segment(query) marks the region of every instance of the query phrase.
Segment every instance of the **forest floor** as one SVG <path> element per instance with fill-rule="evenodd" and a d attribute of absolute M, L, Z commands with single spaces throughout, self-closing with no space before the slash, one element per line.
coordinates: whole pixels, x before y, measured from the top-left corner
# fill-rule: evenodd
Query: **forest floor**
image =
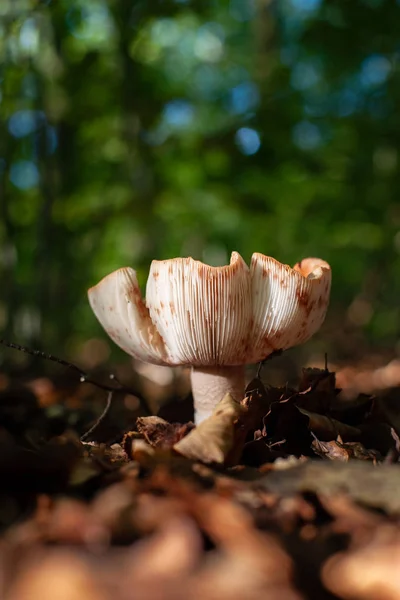
<path fill-rule="evenodd" d="M 135 416 L 127 423 L 119 401 L 128 391 L 117 383 L 102 385 L 95 403 L 80 390 L 88 388 L 77 382 L 72 392 L 59 383 L 42 380 L 34 385 L 7 381 L 0 392 L 0 596 L 6 600 L 176 600 L 329 599 L 392 600 L 400 598 L 400 437 L 400 390 L 344 399 L 336 385 L 335 374 L 325 369 L 304 369 L 296 389 L 268 387 L 259 376 L 250 382 L 241 406 L 226 396 L 212 417 L 197 428 L 192 423 L 152 416 Z M 108 409 L 99 420 L 97 409 L 113 385 L 119 390 L 108 393 Z M 139 397 L 138 415 L 149 409 L 143 398 Z"/>

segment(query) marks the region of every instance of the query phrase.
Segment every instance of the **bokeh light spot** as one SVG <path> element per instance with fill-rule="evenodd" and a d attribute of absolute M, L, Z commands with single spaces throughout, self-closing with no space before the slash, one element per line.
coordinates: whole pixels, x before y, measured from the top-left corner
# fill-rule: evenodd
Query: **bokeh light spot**
<path fill-rule="evenodd" d="M 323 0 L 290 0 L 291 8 L 298 12 L 303 13 L 311 13 L 317 11 L 320 6 Z"/>
<path fill-rule="evenodd" d="M 304 62 L 296 63 L 292 70 L 291 79 L 291 84 L 294 89 L 302 91 L 310 88 L 316 85 L 320 81 L 321 77 L 316 65 L 309 63 Z"/>
<path fill-rule="evenodd" d="M 201 60 L 208 62 L 218 62 L 222 57 L 224 48 L 223 47 L 223 36 L 220 27 L 216 27 L 212 22 L 199 28 L 197 34 L 194 46 L 194 55 Z"/>
<path fill-rule="evenodd" d="M 246 127 L 241 127 L 236 133 L 235 137 L 235 141 L 241 152 L 246 155 L 252 155 L 256 153 L 259 149 L 261 145 L 261 142 L 259 134 L 256 130 Z"/>
<path fill-rule="evenodd" d="M 25 110 L 18 110 L 10 118 L 8 124 L 8 130 L 14 137 L 19 138 L 26 136 L 36 130 L 43 120 L 44 115 L 41 111 Z"/>
<path fill-rule="evenodd" d="M 39 172 L 37 167 L 32 161 L 24 160 L 14 162 L 11 166 L 9 178 L 12 183 L 18 188 L 22 190 L 27 190 L 37 185 L 39 181 Z"/>
<path fill-rule="evenodd" d="M 322 137 L 318 126 L 308 121 L 301 121 L 294 126 L 292 136 L 294 144 L 303 150 L 312 150 L 316 148 L 320 145 L 322 141 Z"/>
<path fill-rule="evenodd" d="M 20 46 L 26 53 L 31 54 L 35 54 L 38 49 L 39 45 L 39 31 L 35 19 L 31 18 L 27 18 L 24 22 L 20 30 L 19 38 L 19 42 Z"/>
<path fill-rule="evenodd" d="M 193 120 L 194 116 L 194 109 L 191 103 L 185 100 L 178 99 L 170 102 L 165 105 L 163 113 L 164 121 L 169 125 L 175 128 L 184 128 L 191 124 Z"/>
<path fill-rule="evenodd" d="M 364 60 L 361 66 L 360 77 L 361 84 L 365 87 L 371 87 L 379 85 L 386 81 L 391 71 L 391 63 L 387 58 L 381 55 L 371 55 Z"/>
<path fill-rule="evenodd" d="M 231 89 L 230 96 L 230 108 L 233 113 L 240 114 L 256 108 L 259 102 L 259 93 L 257 85 L 252 82 L 244 82 Z"/>

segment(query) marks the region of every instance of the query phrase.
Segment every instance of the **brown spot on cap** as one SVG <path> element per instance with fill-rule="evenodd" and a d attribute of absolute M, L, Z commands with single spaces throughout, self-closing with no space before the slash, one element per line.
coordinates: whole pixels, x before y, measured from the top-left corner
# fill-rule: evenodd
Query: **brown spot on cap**
<path fill-rule="evenodd" d="M 296 290 L 296 297 L 300 306 L 306 307 L 308 305 L 309 299 L 309 295 L 303 290 L 302 290 L 301 286 L 298 286 Z"/>

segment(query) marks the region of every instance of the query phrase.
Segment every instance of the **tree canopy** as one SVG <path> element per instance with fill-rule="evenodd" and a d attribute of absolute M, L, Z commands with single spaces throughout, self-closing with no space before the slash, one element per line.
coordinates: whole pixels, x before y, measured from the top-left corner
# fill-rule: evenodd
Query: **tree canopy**
<path fill-rule="evenodd" d="M 224 264 L 235 249 L 248 261 L 253 252 L 262 252 L 290 265 L 307 256 L 318 256 L 330 262 L 333 272 L 332 304 L 320 348 L 330 345 L 344 355 L 364 340 L 395 350 L 400 325 L 400 171 L 399 167 L 400 117 L 399 39 L 400 3 L 393 0 L 246 0 L 3 0 L 0 7 L 0 94 L 0 326 L 2 336 L 70 354 L 86 340 L 101 333 L 87 302 L 86 289 L 116 267 L 134 266 L 144 287 L 151 260 L 190 255 L 211 264 Z"/>

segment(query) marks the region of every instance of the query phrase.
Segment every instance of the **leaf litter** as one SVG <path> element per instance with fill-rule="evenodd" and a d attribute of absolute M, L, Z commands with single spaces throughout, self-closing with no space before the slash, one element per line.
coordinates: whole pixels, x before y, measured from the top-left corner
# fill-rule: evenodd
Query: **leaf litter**
<path fill-rule="evenodd" d="M 241 599 L 399 599 L 400 529 L 400 446 L 398 426 L 400 411 L 392 400 L 388 409 L 387 395 L 346 398 L 336 386 L 335 374 L 325 369 L 304 369 L 296 389 L 265 386 L 259 374 L 250 382 L 241 403 L 226 395 L 210 417 L 197 427 L 191 422 L 170 421 L 144 411 L 128 423 L 119 411 L 117 394 L 131 393 L 121 385 L 101 387 L 109 393 L 107 410 L 97 419 L 78 391 L 74 408 L 66 410 L 61 393 L 54 393 L 55 401 L 47 405 L 31 388 L 11 385 L 1 391 L 0 416 L 0 575 L 1 597 L 10 600 L 40 600 L 45 596 L 63 600 L 94 599 L 198 600 Z"/>

